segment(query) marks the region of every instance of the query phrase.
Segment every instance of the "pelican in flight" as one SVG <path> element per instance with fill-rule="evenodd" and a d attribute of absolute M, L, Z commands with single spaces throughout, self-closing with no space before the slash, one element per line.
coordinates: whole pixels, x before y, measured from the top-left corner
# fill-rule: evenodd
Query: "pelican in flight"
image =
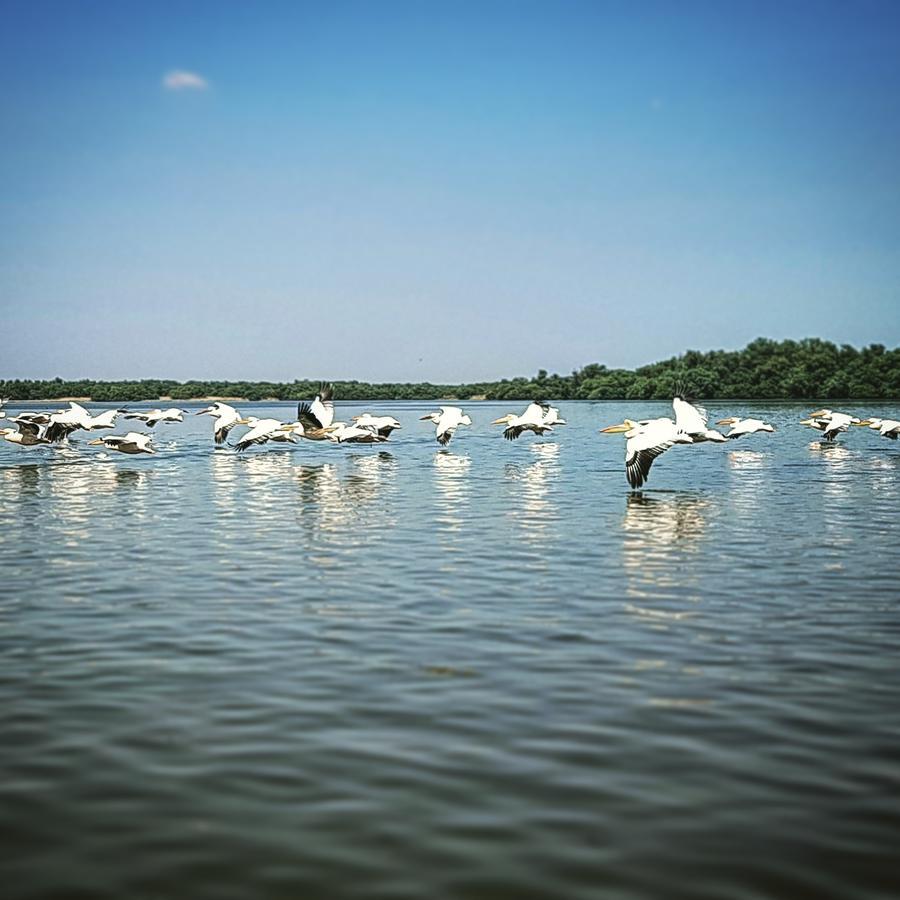
<path fill-rule="evenodd" d="M 862 426 L 866 426 L 873 430 L 878 431 L 882 437 L 888 438 L 892 440 L 897 440 L 900 435 L 900 421 L 894 420 L 875 418 L 868 418 L 856 424 Z"/>
<path fill-rule="evenodd" d="M 232 428 L 240 422 L 241 416 L 237 409 L 227 404 L 217 401 L 208 407 L 195 413 L 196 416 L 209 415 L 215 419 L 214 432 L 214 440 L 216 445 L 221 445 L 226 439 Z"/>
<path fill-rule="evenodd" d="M 234 424 L 249 426 L 250 430 L 240 437 L 234 446 L 236 452 L 242 452 L 248 447 L 255 444 L 263 444 L 270 441 L 294 443 L 291 434 L 294 425 L 287 426 L 278 420 L 271 418 L 261 419 L 251 416 L 239 420 Z"/>
<path fill-rule="evenodd" d="M 775 432 L 775 427 L 762 421 L 762 420 L 750 418 L 745 419 L 735 416 L 716 421 L 716 425 L 730 426 L 730 431 L 725 434 L 726 439 L 735 439 L 747 435 L 759 432 Z"/>
<path fill-rule="evenodd" d="M 6 413 L 3 408 L 8 402 L 10 398 L 0 398 L 0 419 L 6 418 Z"/>
<path fill-rule="evenodd" d="M 494 425 L 502 424 L 506 426 L 503 433 L 504 437 L 509 440 L 517 439 L 523 432 L 527 430 L 539 435 L 552 431 L 552 426 L 546 423 L 545 416 L 551 408 L 545 404 L 541 404 L 537 402 L 532 402 L 521 415 L 508 414 L 493 421 Z"/>
<path fill-rule="evenodd" d="M 387 435 L 381 433 L 374 426 L 364 425 L 357 423 L 351 425 L 343 422 L 336 422 L 326 429 L 328 439 L 337 443 L 380 443 L 388 440 Z"/>
<path fill-rule="evenodd" d="M 161 422 L 168 424 L 176 422 L 183 422 L 184 411 L 177 408 L 169 408 L 164 410 L 157 408 L 149 410 L 134 412 L 125 412 L 124 419 L 134 419 L 142 421 L 150 428 Z"/>
<path fill-rule="evenodd" d="M 658 418 L 637 423 L 627 418 L 620 424 L 601 429 L 601 433 L 624 433 L 626 440 L 625 467 L 627 479 L 632 489 L 638 489 L 647 481 L 651 465 L 656 458 L 675 444 L 693 444 L 695 439 L 679 429 L 670 418 Z"/>
<path fill-rule="evenodd" d="M 550 405 L 546 401 L 538 403 L 544 411 L 543 424 L 547 426 L 567 425 L 566 421 L 560 417 L 559 409 Z"/>
<path fill-rule="evenodd" d="M 134 432 L 129 432 L 124 435 L 109 435 L 89 441 L 90 445 L 103 445 L 106 449 L 120 452 L 131 455 L 135 455 L 143 453 L 152 454 L 157 452 L 151 445 L 152 436 L 146 433 Z"/>
<path fill-rule="evenodd" d="M 334 422 L 333 386 L 329 383 L 321 383 L 314 399 L 311 403 L 302 402 L 298 404 L 297 419 L 304 429 L 303 436 L 311 440 L 323 440 L 328 437 L 327 430 Z"/>
<path fill-rule="evenodd" d="M 19 417 L 9 420 L 16 424 L 16 428 L 5 427 L 0 430 L 0 434 L 7 442 L 22 446 L 32 446 L 51 443 L 46 436 L 47 424 L 41 424 Z"/>
<path fill-rule="evenodd" d="M 362 428 L 374 428 L 382 437 L 388 438 L 393 431 L 402 427 L 399 421 L 395 418 L 388 416 L 374 416 L 368 413 L 362 413 L 364 414 L 352 417 L 352 421 L 358 426 Z"/>
<path fill-rule="evenodd" d="M 688 401 L 682 395 L 676 395 L 673 399 L 672 404 L 675 415 L 675 425 L 677 430 L 689 436 L 695 444 L 706 441 L 719 442 L 725 442 L 726 438 L 722 433 L 708 427 L 708 413 L 704 408 L 696 406 Z"/>
<path fill-rule="evenodd" d="M 834 412 L 828 408 L 809 413 L 808 419 L 802 420 L 800 424 L 808 426 L 823 432 L 824 439 L 828 442 L 834 442 L 838 434 L 848 431 L 850 425 L 858 425 L 862 422 L 857 418 L 844 413 Z"/>
<path fill-rule="evenodd" d="M 82 406 L 74 401 L 70 401 L 68 410 L 60 410 L 48 416 L 46 436 L 49 441 L 56 442 L 67 440 L 70 434 L 77 430 L 89 427 L 93 416 Z M 39 421 L 40 414 L 36 414 L 32 421 Z"/>
<path fill-rule="evenodd" d="M 470 418 L 461 408 L 449 406 L 441 406 L 439 410 L 420 417 L 421 421 L 429 420 L 436 425 L 435 438 L 441 446 L 447 446 L 457 428 L 461 425 L 471 426 L 472 422 Z"/>

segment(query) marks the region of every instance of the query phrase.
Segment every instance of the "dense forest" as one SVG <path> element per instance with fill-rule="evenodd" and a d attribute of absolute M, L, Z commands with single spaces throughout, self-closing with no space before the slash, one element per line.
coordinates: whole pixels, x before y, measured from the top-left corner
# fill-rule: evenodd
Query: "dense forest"
<path fill-rule="evenodd" d="M 477 398 L 530 400 L 535 399 L 638 400 L 669 399 L 677 389 L 699 399 L 832 400 L 865 399 L 900 399 L 900 348 L 889 350 L 877 343 L 861 349 L 817 339 L 775 341 L 759 337 L 741 351 L 693 351 L 633 370 L 611 369 L 595 362 L 568 375 L 550 374 L 541 369 L 535 376 L 465 384 L 334 382 L 337 399 L 358 400 Z M 204 397 L 295 400 L 311 398 L 319 379 L 295 380 L 289 383 L 229 381 L 176 381 L 161 379 L 125 381 L 55 380 L 0 380 L 0 396 L 22 401 L 80 396 L 95 401 L 125 402 L 169 398 L 176 400 Z"/>

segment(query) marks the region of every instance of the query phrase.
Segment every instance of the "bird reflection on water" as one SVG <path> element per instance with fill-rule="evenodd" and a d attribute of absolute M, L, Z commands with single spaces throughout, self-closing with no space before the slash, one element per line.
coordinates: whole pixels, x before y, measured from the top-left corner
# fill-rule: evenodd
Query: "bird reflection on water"
<path fill-rule="evenodd" d="M 467 477 L 471 464 L 471 459 L 467 456 L 462 456 L 448 450 L 438 450 L 433 456 L 434 474 L 434 484 L 437 492 L 438 509 L 436 520 L 442 533 L 461 531 L 468 503 L 470 484 Z M 444 549 L 453 549 L 453 544 L 445 544 Z"/>
<path fill-rule="evenodd" d="M 343 471 L 343 465 L 328 462 L 303 464 L 295 467 L 295 481 L 301 498 L 300 521 L 308 530 L 326 532 L 339 537 L 343 531 L 353 539 L 362 528 L 369 535 L 371 525 L 389 526 L 394 519 L 384 500 L 385 488 L 396 472 L 396 461 L 391 453 L 382 451 L 375 454 L 354 454 L 341 461 L 349 463 L 350 471 Z"/>
<path fill-rule="evenodd" d="M 517 525 L 526 541 L 542 544 L 553 537 L 559 514 L 551 496 L 553 483 L 559 476 L 559 444 L 549 443 L 533 443 L 528 451 L 537 458 L 527 466 L 517 462 L 506 463 L 504 471 L 510 496 L 506 514 Z"/>
<path fill-rule="evenodd" d="M 627 591 L 630 596 L 658 599 L 662 592 L 678 589 L 678 597 L 696 599 L 703 576 L 689 558 L 696 555 L 704 538 L 714 506 L 712 499 L 694 494 L 676 493 L 651 497 L 641 493 L 633 493 L 626 498 L 626 508 L 622 523 L 622 564 L 628 575 Z M 682 565 L 687 556 L 688 564 Z"/>

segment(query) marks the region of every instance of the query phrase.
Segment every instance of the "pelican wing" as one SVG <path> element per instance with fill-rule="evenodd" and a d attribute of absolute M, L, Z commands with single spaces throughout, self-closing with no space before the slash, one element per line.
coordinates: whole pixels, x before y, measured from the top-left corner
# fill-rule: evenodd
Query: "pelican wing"
<path fill-rule="evenodd" d="M 708 413 L 704 408 L 693 405 L 680 396 L 676 396 L 673 400 L 672 406 L 675 413 L 675 423 L 678 430 L 688 434 L 702 433 L 706 432 L 708 423 Z"/>
<path fill-rule="evenodd" d="M 333 389 L 331 384 L 322 383 L 317 394 L 311 403 L 301 402 L 298 406 L 298 420 L 303 424 L 304 428 L 319 429 L 330 427 L 334 420 Z"/>
<path fill-rule="evenodd" d="M 646 441 L 642 440 L 643 435 L 627 440 L 625 462 L 626 476 L 630 486 L 634 489 L 641 487 L 648 478 L 650 469 L 654 460 L 674 444 L 670 441 L 666 441 L 650 446 L 645 446 Z"/>

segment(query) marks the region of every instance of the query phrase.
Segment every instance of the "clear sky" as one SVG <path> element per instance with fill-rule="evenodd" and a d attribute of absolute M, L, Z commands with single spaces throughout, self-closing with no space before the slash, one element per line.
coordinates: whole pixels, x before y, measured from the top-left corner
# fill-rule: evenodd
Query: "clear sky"
<path fill-rule="evenodd" d="M 900 2 L 393 2 L 101 2 L 0 0 L 0 377 L 339 378 L 397 381 L 460 381 L 569 370 L 593 361 L 630 367 L 692 349 L 738 348 L 755 337 L 823 337 L 847 343 L 900 343 Z"/>

